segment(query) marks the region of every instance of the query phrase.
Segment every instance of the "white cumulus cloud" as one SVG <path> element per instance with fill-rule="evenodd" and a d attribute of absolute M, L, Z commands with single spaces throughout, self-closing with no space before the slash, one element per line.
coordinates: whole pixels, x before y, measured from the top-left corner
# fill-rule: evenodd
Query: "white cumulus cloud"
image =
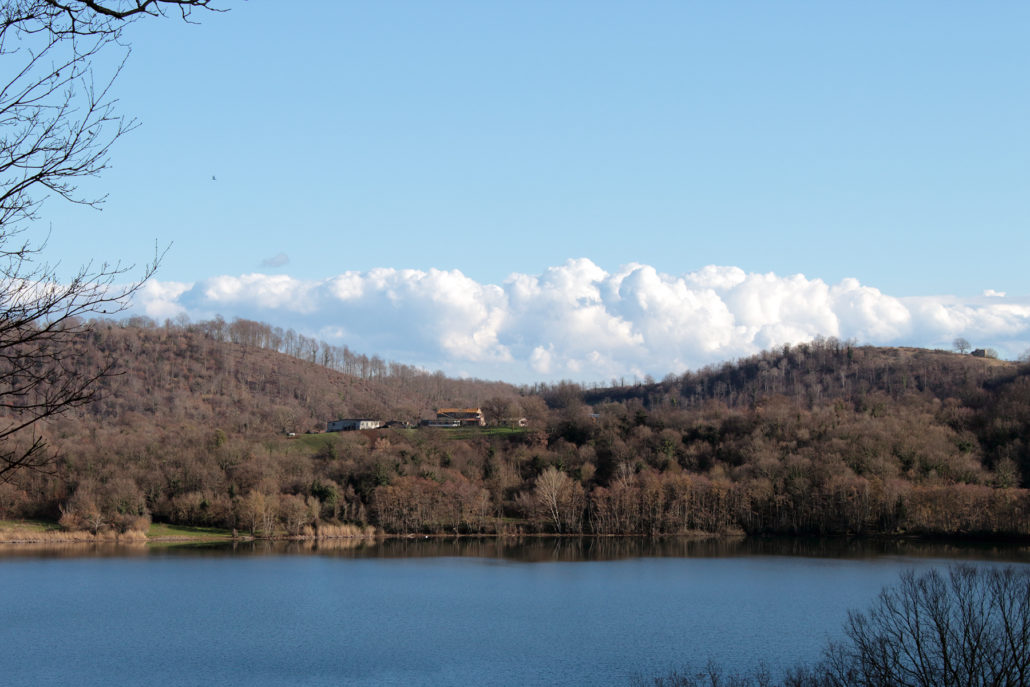
<path fill-rule="evenodd" d="M 192 284 L 151 282 L 138 294 L 134 309 L 156 318 L 187 314 L 193 321 L 219 315 L 261 320 L 370 354 L 430 368 L 522 382 L 568 378 L 587 381 L 648 374 L 658 377 L 825 335 L 869 344 L 947 347 L 957 335 L 1013 358 L 1030 346 L 1030 301 L 992 292 L 967 300 L 948 297 L 897 298 L 850 278 L 833 285 L 808 276 L 749 273 L 736 267 L 710 266 L 680 275 L 662 274 L 649 265 L 630 263 L 611 273 L 582 257 L 548 268 L 538 275 L 514 274 L 500 284 L 481 284 L 457 270 L 379 268 L 364 272 L 347 272 L 324 280 L 305 280 L 283 275 L 218 276 Z"/>

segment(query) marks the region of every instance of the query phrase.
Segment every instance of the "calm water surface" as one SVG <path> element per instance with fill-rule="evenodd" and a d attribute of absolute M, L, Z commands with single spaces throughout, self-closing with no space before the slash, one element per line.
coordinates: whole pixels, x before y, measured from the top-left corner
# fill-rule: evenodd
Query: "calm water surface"
<path fill-rule="evenodd" d="M 364 546 L 118 547 L 30 549 L 0 546 L 0 684 L 22 685 L 627 685 L 632 675 L 649 675 L 712 659 L 734 668 L 749 668 L 763 661 L 775 670 L 817 657 L 827 638 L 837 637 L 848 608 L 865 608 L 903 569 L 941 567 L 958 560 L 981 565 L 1030 564 L 1030 552 L 1025 548 L 816 542 L 649 542 L 614 540 L 533 540 L 517 545 L 494 541 L 388 541 Z"/>

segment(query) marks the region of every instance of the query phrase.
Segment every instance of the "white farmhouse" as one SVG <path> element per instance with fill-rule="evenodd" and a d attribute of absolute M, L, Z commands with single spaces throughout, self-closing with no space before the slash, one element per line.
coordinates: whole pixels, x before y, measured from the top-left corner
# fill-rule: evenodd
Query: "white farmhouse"
<path fill-rule="evenodd" d="M 333 432 L 362 430 L 377 429 L 382 426 L 382 422 L 378 420 L 362 418 L 356 419 L 340 419 L 327 422 L 327 432 Z"/>

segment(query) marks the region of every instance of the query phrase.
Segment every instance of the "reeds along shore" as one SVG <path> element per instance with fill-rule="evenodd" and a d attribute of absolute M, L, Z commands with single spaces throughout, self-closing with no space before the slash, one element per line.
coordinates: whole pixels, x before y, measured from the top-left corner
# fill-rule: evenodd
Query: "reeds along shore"
<path fill-rule="evenodd" d="M 236 533 L 158 534 L 153 536 L 142 530 L 128 530 L 120 532 L 110 529 L 102 529 L 98 532 L 52 528 L 23 526 L 0 527 L 0 544 L 66 544 L 111 543 L 120 544 L 145 543 L 154 541 L 241 540 L 267 539 L 276 541 L 297 540 L 365 540 L 377 537 L 376 527 L 344 524 L 327 524 L 316 528 L 308 526 L 299 534 L 289 535 L 282 531 L 266 537 L 257 537 Z"/>
<path fill-rule="evenodd" d="M 81 530 L 48 529 L 44 530 L 18 527 L 0 528 L 0 543 L 21 544 L 68 544 L 91 543 L 117 543 L 121 544 L 138 542 L 143 544 L 149 540 L 146 532 L 138 530 L 130 530 L 123 532 L 118 532 L 111 530 L 103 530 L 98 533 Z"/>

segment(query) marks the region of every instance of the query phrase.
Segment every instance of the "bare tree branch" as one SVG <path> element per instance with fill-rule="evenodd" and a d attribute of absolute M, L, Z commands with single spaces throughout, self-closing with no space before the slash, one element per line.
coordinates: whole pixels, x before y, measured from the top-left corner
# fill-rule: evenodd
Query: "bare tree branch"
<path fill-rule="evenodd" d="M 8 480 L 19 470 L 46 470 L 51 462 L 38 423 L 91 401 L 98 381 L 114 372 L 113 364 L 86 371 L 72 359 L 72 344 L 88 332 L 87 315 L 110 315 L 126 309 L 130 297 L 155 273 L 161 254 L 135 278 L 127 279 L 131 267 L 119 263 L 87 264 L 69 279 L 61 279 L 56 268 L 41 260 L 46 243 L 34 244 L 20 236 L 39 216 L 40 207 L 50 197 L 99 208 L 106 196 L 83 196 L 77 191 L 80 180 L 100 174 L 108 165 L 111 146 L 138 123 L 117 113 L 112 88 L 130 51 L 122 38 L 126 25 L 145 16 L 163 16 L 171 9 L 187 22 L 195 9 L 218 11 L 209 0 L 7 0 L 0 7 L 0 123 L 0 482 Z M 122 53 L 111 72 L 101 77 L 93 70 L 97 57 L 111 50 Z"/>

